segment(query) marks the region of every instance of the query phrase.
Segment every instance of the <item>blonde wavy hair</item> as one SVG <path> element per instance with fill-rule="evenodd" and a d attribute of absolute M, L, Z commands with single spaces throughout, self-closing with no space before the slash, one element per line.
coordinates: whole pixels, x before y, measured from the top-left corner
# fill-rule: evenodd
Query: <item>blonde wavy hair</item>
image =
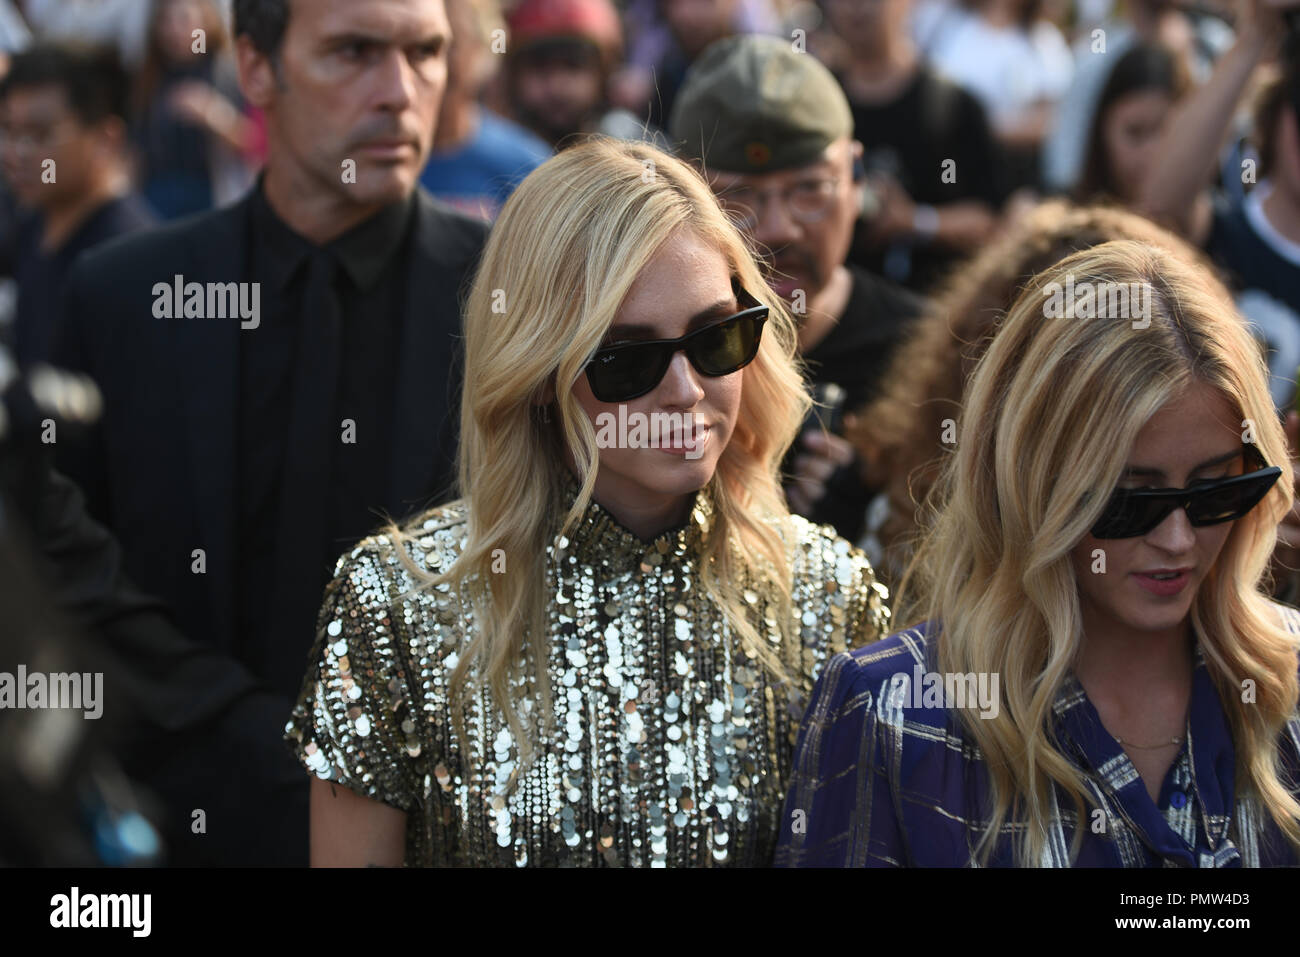
<path fill-rule="evenodd" d="M 571 392 L 589 358 L 601 344 L 631 286 L 664 242 L 683 229 L 721 251 L 742 286 L 771 308 L 757 356 L 745 369 L 736 427 L 708 485 L 716 506 L 700 567 L 700 583 L 734 629 L 744 651 L 784 682 L 795 666 L 800 647 L 792 627 L 791 572 L 783 539 L 789 517 L 779 480 L 779 464 L 811 405 L 796 358 L 796 325 L 760 272 L 751 248 L 719 207 L 708 185 L 691 167 L 649 145 L 595 137 L 555 155 L 529 175 L 508 199 L 491 232 L 465 308 L 465 365 L 457 467 L 468 513 L 467 539 L 458 560 L 440 575 L 415 566 L 403 546 L 396 549 L 422 587 L 448 585 L 473 607 L 475 627 L 451 677 L 452 719 L 465 748 L 464 703 L 477 690 L 486 688 L 520 746 L 519 771 L 554 723 L 548 672 L 546 550 L 555 536 L 572 530 L 588 507 L 600 460 L 594 428 Z M 763 640 L 748 619 L 740 581 L 747 572 L 776 599 L 782 642 Z M 509 689 L 517 676 L 541 706 L 541 728 L 529 722 Z M 575 463 L 580 492 L 571 505 L 565 494 L 566 449 Z M 397 542 L 427 534 L 420 516 L 402 530 L 390 524 L 388 531 Z M 508 574 L 492 574 L 498 548 L 508 557 Z M 558 413 L 548 421 L 537 412 L 545 401 Z"/>
<path fill-rule="evenodd" d="M 877 531 L 885 555 L 875 573 L 890 585 L 902 574 L 913 551 L 917 534 L 917 507 L 930 492 L 947 448 L 942 441 L 947 421 L 957 417 L 964 388 L 1003 314 L 1034 276 L 1074 252 L 1115 239 L 1137 240 L 1164 247 L 1190 261 L 1207 262 L 1192 246 L 1141 216 L 1116 207 L 1080 206 L 1056 199 L 1040 203 L 1009 229 L 1007 233 L 948 277 L 896 351 L 877 397 L 846 426 L 846 436 L 862 456 L 869 487 L 884 487 L 891 505 L 884 525 Z"/>
<path fill-rule="evenodd" d="M 1016 823 L 1015 854 L 1024 867 L 1041 863 L 1056 784 L 1084 819 L 1085 782 L 1057 746 L 1052 730 L 1053 703 L 1081 648 L 1083 636 L 1078 585 L 1069 555 L 1097 521 L 1120 477 L 1136 435 L 1152 415 L 1193 381 L 1217 387 L 1253 425 L 1254 439 L 1265 460 L 1284 472 L 1262 503 L 1235 524 L 1193 602 L 1191 620 L 1230 726 L 1237 757 L 1238 794 L 1256 798 L 1292 844 L 1300 848 L 1300 806 L 1280 776 L 1276 741 L 1297 706 L 1297 641 L 1282 628 L 1263 588 L 1279 522 L 1293 501 L 1293 479 L 1287 445 L 1267 388 L 1267 370 L 1259 349 L 1220 282 L 1161 246 L 1126 240 L 1108 242 L 1067 257 L 1028 282 L 1000 325 L 967 386 L 956 447 L 941 471 L 921 544 L 901 583 L 895 610 L 899 622 L 929 620 L 942 627 L 935 642 L 941 672 L 998 673 L 1002 697 L 998 716 L 988 720 L 964 711 L 960 717 L 987 762 L 992 792 L 991 824 L 974 849 L 976 861 L 987 863 L 1004 823 Z M 1151 291 L 1149 328 L 1134 328 L 1131 320 L 1045 318 L 1044 289 L 1072 274 L 1076 282 L 1145 283 Z M 1256 702 L 1242 702 L 1243 680 L 1255 682 Z M 1078 827 L 1071 853 L 1077 855 L 1083 833 Z"/>

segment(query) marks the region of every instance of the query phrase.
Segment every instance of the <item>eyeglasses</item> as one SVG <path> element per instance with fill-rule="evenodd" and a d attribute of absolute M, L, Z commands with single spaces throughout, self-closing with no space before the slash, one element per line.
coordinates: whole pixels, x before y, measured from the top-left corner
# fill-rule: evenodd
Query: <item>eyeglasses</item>
<path fill-rule="evenodd" d="M 21 151 L 34 152 L 62 147 L 77 135 L 71 119 L 64 118 L 49 124 L 28 126 L 12 125 L 8 123 L 0 123 L 0 149 L 16 152 Z"/>
<path fill-rule="evenodd" d="M 76 131 L 60 131 L 61 123 L 32 129 L 20 130 L 5 126 L 0 126 L 0 150 L 12 152 L 26 152 L 33 153 L 45 150 L 55 150 L 72 141 Z"/>
<path fill-rule="evenodd" d="M 751 362 L 757 353 L 764 323 L 768 317 L 769 308 L 759 303 L 734 280 L 733 286 L 738 302 L 745 307 L 742 311 L 679 338 L 642 341 L 620 344 L 597 350 L 584 368 L 592 393 L 599 401 L 610 403 L 627 401 L 649 393 L 662 381 L 675 354 L 684 350 L 692 366 L 702 375 L 717 377 L 734 373 Z"/>
<path fill-rule="evenodd" d="M 810 223 L 818 221 L 825 217 L 838 191 L 839 177 L 802 180 L 782 189 L 774 187 L 764 190 L 759 190 L 744 186 L 728 189 L 719 194 L 720 203 L 741 229 L 753 229 L 757 224 L 769 194 L 778 193 L 791 218 L 800 223 Z"/>
<path fill-rule="evenodd" d="M 1282 474 L 1280 467 L 1268 466 L 1254 444 L 1245 444 L 1243 450 L 1246 460 L 1259 467 L 1254 471 L 1220 480 L 1200 482 L 1183 489 L 1116 489 L 1103 514 L 1090 532 L 1097 539 L 1131 538 L 1147 534 L 1177 508 L 1185 508 L 1192 526 L 1201 527 L 1233 521 L 1244 516 L 1260 502 Z"/>

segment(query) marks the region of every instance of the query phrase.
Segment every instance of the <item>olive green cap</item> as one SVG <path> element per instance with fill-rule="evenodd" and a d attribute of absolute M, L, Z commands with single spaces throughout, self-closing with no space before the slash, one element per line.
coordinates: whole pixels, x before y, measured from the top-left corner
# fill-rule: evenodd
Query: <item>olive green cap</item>
<path fill-rule="evenodd" d="M 816 161 L 829 144 L 854 132 L 850 106 L 835 77 L 809 53 L 795 51 L 790 41 L 770 36 L 752 34 L 728 37 L 711 44 L 691 66 L 678 93 L 669 122 L 670 137 L 686 157 L 702 160 L 706 168 L 745 174 L 757 174 L 798 167 Z"/>

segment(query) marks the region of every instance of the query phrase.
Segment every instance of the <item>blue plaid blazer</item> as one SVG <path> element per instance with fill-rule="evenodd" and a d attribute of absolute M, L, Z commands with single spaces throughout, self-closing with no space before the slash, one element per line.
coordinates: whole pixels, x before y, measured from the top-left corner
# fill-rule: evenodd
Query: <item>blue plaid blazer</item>
<path fill-rule="evenodd" d="M 933 657 L 930 622 L 831 658 L 818 680 L 797 741 L 794 771 L 783 815 L 775 866 L 974 866 L 972 850 L 989 825 L 988 775 L 984 760 L 953 708 L 958 682 L 942 700 Z M 1188 724 L 1182 747 L 1154 803 L 1125 751 L 1104 728 L 1095 709 L 1072 674 L 1063 685 L 1054 703 L 1054 728 L 1060 748 L 1083 774 L 1090 797 L 1078 856 L 1071 862 L 1070 845 L 1080 824 L 1073 802 L 1060 793 L 1055 797 L 1042 866 L 1160 867 L 1294 866 L 1300 862 L 1260 804 L 1234 790 L 1235 754 L 1226 718 L 1198 644 Z M 1284 779 L 1300 797 L 1300 714 L 1295 713 L 1277 741 Z M 1002 824 L 990 864 L 1012 866 L 1016 823 Z M 1289 631 L 1300 635 L 1300 612 L 1278 604 Z M 919 676 L 932 698 L 916 687 Z"/>

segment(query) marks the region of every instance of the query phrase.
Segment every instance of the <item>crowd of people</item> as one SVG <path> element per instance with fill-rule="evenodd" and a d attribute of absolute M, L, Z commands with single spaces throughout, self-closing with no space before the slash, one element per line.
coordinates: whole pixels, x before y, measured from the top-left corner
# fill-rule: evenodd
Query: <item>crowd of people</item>
<path fill-rule="evenodd" d="M 25 376 L 53 366 L 93 380 L 104 408 L 95 425 L 40 441 L 38 479 L 10 492 L 59 603 L 113 660 L 135 721 L 122 764 L 155 800 L 170 864 L 609 865 L 1271 865 L 1300 861 L 1299 519 L 1291 462 L 1300 434 L 1300 10 L 1285 1 L 736 0 L 0 0 L 0 349 Z M 688 416 L 660 449 L 597 438 L 603 415 Z M 1048 312 L 1049 296 L 1077 287 L 1131 289 L 1123 315 Z M 921 700 L 923 674 L 993 678 L 979 707 Z"/>

